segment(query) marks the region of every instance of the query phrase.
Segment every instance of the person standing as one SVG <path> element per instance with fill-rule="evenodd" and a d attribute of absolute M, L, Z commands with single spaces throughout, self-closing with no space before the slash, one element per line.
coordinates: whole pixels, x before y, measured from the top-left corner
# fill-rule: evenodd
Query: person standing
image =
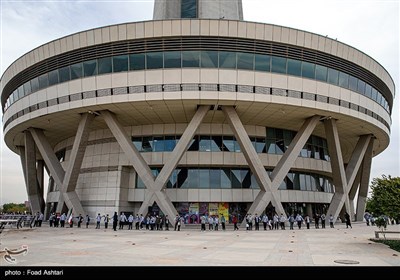
<path fill-rule="evenodd" d="M 233 215 L 232 220 L 233 225 L 234 223 L 234 231 L 237 230 L 239 230 L 238 225 L 237 227 L 238 220 L 236 216 L 237 215 Z"/>
<path fill-rule="evenodd" d="M 180 218 L 178 214 L 176 214 L 175 220 L 174 231 L 176 231 L 178 226 L 179 221 L 180 223 Z"/>
<path fill-rule="evenodd" d="M 128 218 L 128 230 L 132 230 L 133 226 L 133 224 L 134 218 L 132 214 L 130 214 L 130 216 Z"/>
<path fill-rule="evenodd" d="M 324 213 L 323 213 L 320 218 L 321 218 L 321 225 L 324 230 L 325 228 L 325 223 L 326 217 Z"/>
<path fill-rule="evenodd" d="M 109 219 L 109 214 L 106 214 L 105 218 L 104 216 L 104 221 L 105 229 L 109 228 L 108 227 Z"/>
<path fill-rule="evenodd" d="M 268 219 L 268 217 L 265 213 L 262 218 L 263 226 L 265 231 L 267 229 Z"/>
<path fill-rule="evenodd" d="M 81 226 L 81 224 L 83 220 L 83 218 L 81 214 L 80 213 L 78 217 L 76 217 L 78 221 L 77 226 L 79 229 Z"/>
<path fill-rule="evenodd" d="M 225 230 L 225 225 L 226 221 L 224 215 L 222 215 L 220 219 L 221 222 L 222 230 Z"/>
<path fill-rule="evenodd" d="M 258 232 L 259 228 L 260 218 L 257 214 L 256 212 L 254 220 L 255 222 L 255 230 L 257 230 Z"/>
<path fill-rule="evenodd" d="M 88 228 L 90 222 L 90 218 L 89 215 L 86 215 L 86 228 Z"/>
<path fill-rule="evenodd" d="M 101 219 L 100 213 L 99 212 L 96 218 L 96 229 L 100 229 L 100 225 Z"/>
<path fill-rule="evenodd" d="M 289 219 L 290 229 L 293 230 L 294 228 L 293 227 L 295 219 L 293 214 L 292 213 L 289 217 Z"/>
<path fill-rule="evenodd" d="M 305 220 L 307 228 L 308 229 L 310 229 L 310 217 L 307 215 L 306 214 Z"/>
<path fill-rule="evenodd" d="M 65 224 L 66 217 L 65 213 L 61 213 L 63 214 L 60 216 L 60 227 L 64 228 Z"/>
<path fill-rule="evenodd" d="M 302 216 L 300 214 L 299 212 L 296 217 L 296 219 L 299 231 L 301 228 L 301 226 L 304 220 Z"/>
<path fill-rule="evenodd" d="M 346 211 L 345 213 L 345 217 L 346 227 L 347 229 L 350 225 L 350 228 L 352 228 L 350 217 L 350 216 Z"/>
<path fill-rule="evenodd" d="M 333 222 L 334 218 L 332 214 L 330 214 L 329 220 L 330 224 L 330 228 L 334 228 L 334 223 Z"/>
<path fill-rule="evenodd" d="M 169 223 L 169 218 L 167 214 L 165 217 L 165 230 L 168 231 L 169 231 L 169 225 L 170 221 Z"/>
<path fill-rule="evenodd" d="M 117 228 L 118 220 L 118 216 L 117 212 L 114 212 L 113 219 L 113 229 L 114 231 L 118 230 L 115 228 Z"/>

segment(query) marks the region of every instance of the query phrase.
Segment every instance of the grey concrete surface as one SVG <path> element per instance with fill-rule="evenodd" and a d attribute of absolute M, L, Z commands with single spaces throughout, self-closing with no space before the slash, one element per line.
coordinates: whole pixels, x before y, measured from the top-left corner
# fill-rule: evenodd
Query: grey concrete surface
<path fill-rule="evenodd" d="M 15 256 L 18 266 L 165 266 L 400 266 L 400 253 L 392 250 L 388 246 L 370 241 L 374 236 L 374 231 L 379 229 L 375 226 L 368 226 L 364 223 L 354 223 L 352 229 L 346 229 L 345 224 L 336 223 L 335 228 L 317 229 L 305 229 L 266 231 L 246 231 L 242 229 L 235 231 L 231 229 L 224 231 L 211 231 L 201 232 L 200 227 L 184 228 L 180 232 L 172 231 L 120 230 L 104 229 L 96 230 L 94 223 L 87 228 L 49 228 L 47 224 L 43 224 L 41 228 L 6 229 L 0 236 L 0 250 L 6 248 L 15 249 L 23 245 L 28 245 L 28 254 Z M 359 264 L 338 264 L 334 260 L 346 260 L 359 262 Z M 390 225 L 387 230 L 400 231 L 400 225 Z M 0 266 L 12 266 L 1 257 Z"/>

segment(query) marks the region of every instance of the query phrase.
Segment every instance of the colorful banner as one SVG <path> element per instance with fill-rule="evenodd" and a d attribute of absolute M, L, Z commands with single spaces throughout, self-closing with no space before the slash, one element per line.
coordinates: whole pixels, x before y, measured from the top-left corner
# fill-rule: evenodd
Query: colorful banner
<path fill-rule="evenodd" d="M 209 203 L 209 215 L 213 216 L 214 215 L 218 215 L 219 217 L 218 212 L 218 203 Z"/>
<path fill-rule="evenodd" d="M 189 216 L 188 223 L 193 224 L 199 223 L 199 203 L 197 202 L 193 203 L 190 203 L 189 206 Z"/>
<path fill-rule="evenodd" d="M 229 219 L 229 203 L 218 203 L 218 208 L 219 218 L 221 218 L 221 216 L 224 216 L 227 223 L 228 223 Z"/>

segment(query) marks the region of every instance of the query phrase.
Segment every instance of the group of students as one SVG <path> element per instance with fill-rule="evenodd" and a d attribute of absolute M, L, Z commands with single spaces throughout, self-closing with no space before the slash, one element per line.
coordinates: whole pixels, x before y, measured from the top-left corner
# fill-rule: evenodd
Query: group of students
<path fill-rule="evenodd" d="M 272 217 L 265 214 L 262 217 L 257 215 L 257 212 L 254 216 L 250 213 L 245 216 L 246 224 L 246 230 L 253 230 L 253 221 L 255 226 L 255 230 L 259 230 L 261 222 L 263 225 L 264 230 L 279 230 L 277 229 L 285 230 L 286 226 L 286 222 L 289 222 L 290 229 L 293 230 L 296 222 L 298 229 L 301 229 L 302 225 L 306 225 L 307 229 L 310 229 L 310 224 L 312 220 L 308 214 L 304 217 L 300 214 L 292 214 L 287 217 L 283 214 L 279 216 L 276 212 Z M 314 217 L 315 228 L 318 229 L 321 222 L 321 228 L 325 228 L 326 219 L 327 219 L 325 214 L 320 215 L 316 214 Z M 334 229 L 334 218 L 332 214 L 328 217 L 330 225 L 330 227 Z"/>

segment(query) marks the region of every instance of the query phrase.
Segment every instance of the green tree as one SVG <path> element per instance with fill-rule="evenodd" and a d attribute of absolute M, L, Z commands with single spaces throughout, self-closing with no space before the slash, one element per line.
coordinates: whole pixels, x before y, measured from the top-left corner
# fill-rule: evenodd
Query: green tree
<path fill-rule="evenodd" d="M 372 196 L 367 200 L 367 204 L 366 208 L 368 212 L 373 213 L 375 217 L 382 215 L 386 215 L 397 220 L 400 220 L 400 177 L 394 177 L 382 175 L 382 178 L 374 178 L 372 182 L 371 189 Z"/>
<path fill-rule="evenodd" d="M 26 208 L 24 203 L 17 204 L 15 203 L 7 203 L 3 205 L 3 212 L 8 213 L 18 213 L 16 212 L 24 213 L 24 211 L 28 211 L 30 210 Z"/>

